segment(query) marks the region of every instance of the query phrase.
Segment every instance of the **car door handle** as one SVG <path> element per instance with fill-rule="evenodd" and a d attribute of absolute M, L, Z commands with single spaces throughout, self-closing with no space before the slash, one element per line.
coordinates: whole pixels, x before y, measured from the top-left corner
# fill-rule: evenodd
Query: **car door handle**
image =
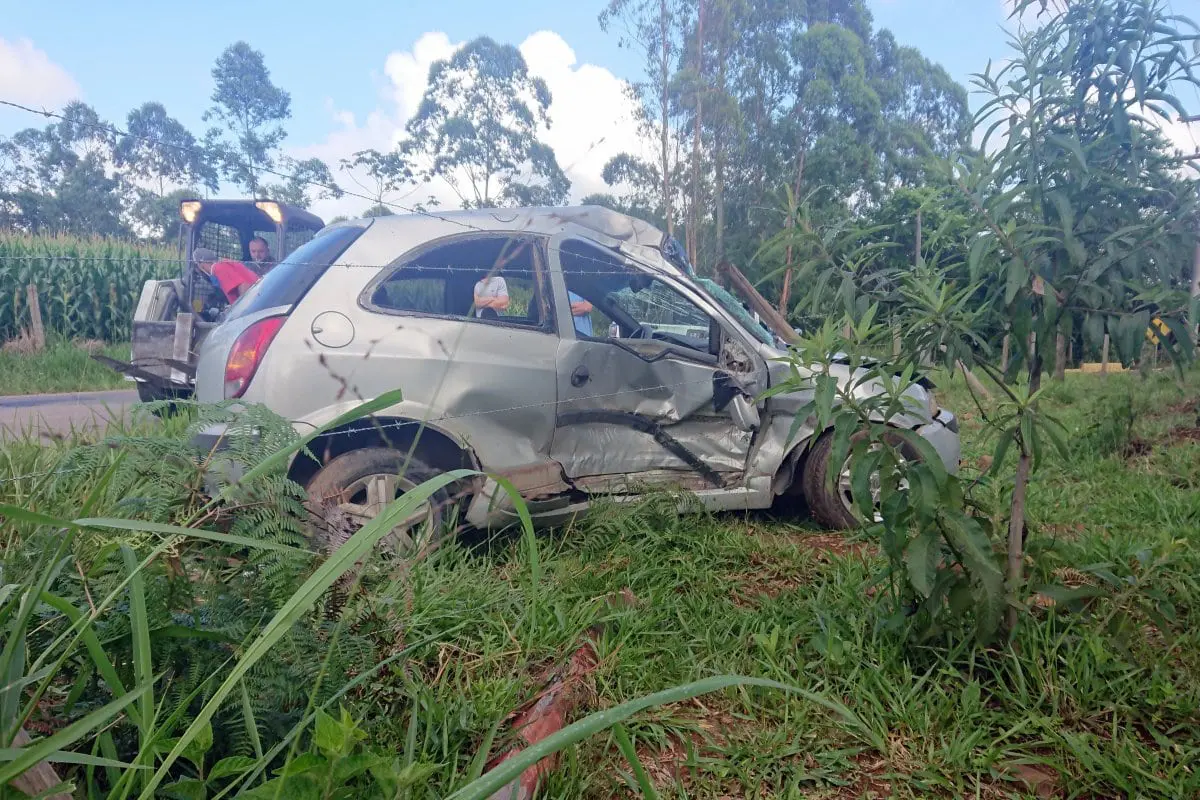
<path fill-rule="evenodd" d="M 590 374 L 586 366 L 580 365 L 571 373 L 571 382 L 572 386 L 577 388 L 582 386 L 590 380 Z"/>

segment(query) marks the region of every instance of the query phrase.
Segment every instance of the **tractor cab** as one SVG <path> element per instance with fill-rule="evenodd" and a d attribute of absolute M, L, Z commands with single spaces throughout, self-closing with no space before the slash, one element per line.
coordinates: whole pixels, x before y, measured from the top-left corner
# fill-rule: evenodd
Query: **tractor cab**
<path fill-rule="evenodd" d="M 202 314 L 213 305 L 220 306 L 225 303 L 204 275 L 195 268 L 193 254 L 196 249 L 205 248 L 214 252 L 219 259 L 237 261 L 249 267 L 261 277 L 291 252 L 311 239 L 325 224 L 320 218 L 298 207 L 267 200 L 213 200 L 185 199 L 180 204 L 181 220 L 179 246 L 184 305 L 195 313 Z M 251 243 L 255 238 L 265 242 L 270 255 L 267 261 L 255 261 Z"/>
<path fill-rule="evenodd" d="M 313 238 L 324 225 L 322 219 L 298 207 L 270 200 L 210 200 L 189 198 L 181 201 L 178 241 L 179 276 L 164 280 L 150 280 L 144 284 L 132 325 L 131 363 L 124 363 L 101 356 L 94 357 L 136 382 L 143 401 L 190 398 L 193 390 L 195 355 L 200 343 L 219 322 L 228 304 L 224 296 L 194 264 L 194 252 L 202 247 L 215 253 L 218 260 L 240 261 L 261 277 L 286 256 Z M 269 256 L 257 262 L 254 255 L 262 256 L 263 241 Z"/>

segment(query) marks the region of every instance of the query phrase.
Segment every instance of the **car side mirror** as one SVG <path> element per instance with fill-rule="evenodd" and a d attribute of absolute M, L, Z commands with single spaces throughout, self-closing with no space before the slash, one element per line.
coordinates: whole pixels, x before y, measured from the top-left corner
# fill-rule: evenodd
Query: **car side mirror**
<path fill-rule="evenodd" d="M 736 426 L 741 430 L 747 432 L 754 432 L 760 427 L 761 419 L 758 409 L 746 395 L 738 394 L 733 399 L 730 405 L 731 416 Z"/>

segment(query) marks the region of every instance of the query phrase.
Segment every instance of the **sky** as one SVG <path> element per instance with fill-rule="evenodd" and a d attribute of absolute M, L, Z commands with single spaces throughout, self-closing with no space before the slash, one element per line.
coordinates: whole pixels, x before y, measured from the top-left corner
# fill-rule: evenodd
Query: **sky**
<path fill-rule="evenodd" d="M 423 92 L 430 63 L 450 55 L 455 47 L 481 34 L 519 46 L 533 73 L 545 78 L 553 95 L 550 129 L 545 136 L 573 183 L 573 198 L 605 189 L 600 173 L 606 160 L 620 151 L 651 152 L 638 135 L 624 87 L 643 73 L 639 54 L 621 47 L 618 32 L 602 32 L 596 18 L 608 0 L 529 0 L 503 4 L 493 0 L 389 1 L 346 8 L 310 0 L 208 0 L 203 4 L 141 0 L 54 0 L 0 0 L 0 98 L 55 110 L 74 98 L 90 103 L 102 117 L 120 126 L 129 110 L 151 99 L 160 102 L 195 133 L 205 128 L 200 115 L 210 105 L 212 64 L 226 46 L 241 38 L 263 53 L 274 82 L 291 93 L 292 111 L 285 151 L 296 157 L 318 156 L 334 167 L 340 159 L 366 147 L 385 148 L 396 141 Z M 1007 0 L 868 0 L 878 28 L 889 28 L 900 43 L 914 46 L 969 88 L 971 74 L 1006 57 Z M 0 107 L 0 137 L 45 121 L 33 115 Z M 356 197 L 318 203 L 315 210 L 324 215 L 355 214 L 368 204 Z M 1168 129 L 1178 145 L 1191 151 L 1200 137 L 1200 125 L 1177 124 Z M 1200 22 L 1200 0 L 1166 0 L 1174 11 Z M 1200 110 L 1200 93 L 1184 102 Z M 444 187 L 433 192 L 453 204 Z"/>

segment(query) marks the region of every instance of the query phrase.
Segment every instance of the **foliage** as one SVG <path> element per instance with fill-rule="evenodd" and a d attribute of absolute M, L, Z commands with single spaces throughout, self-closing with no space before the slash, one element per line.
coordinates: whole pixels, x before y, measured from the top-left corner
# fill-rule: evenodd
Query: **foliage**
<path fill-rule="evenodd" d="M 88 235 L 115 235 L 125 231 L 121 220 L 120 179 L 110 166 L 115 160 L 116 137 L 92 108 L 79 101 L 73 101 L 64 108 L 60 119 L 42 128 L 29 128 L 0 143 L 0 163 L 4 168 L 0 176 L 0 224 L 31 232 L 64 232 Z"/>
<path fill-rule="evenodd" d="M 523 56 L 515 46 L 498 44 L 486 36 L 467 43 L 449 59 L 436 62 L 430 67 L 429 84 L 418 110 L 408 125 L 408 153 L 429 160 L 423 176 L 427 182 L 438 176 L 456 191 L 465 207 L 486 207 L 501 203 L 559 204 L 565 199 L 570 183 L 557 164 L 552 150 L 538 141 L 538 132 L 551 124 L 547 112 L 552 98 L 544 80 L 530 75 Z"/>
<path fill-rule="evenodd" d="M 212 72 L 214 90 L 211 98 L 214 105 L 204 114 L 204 120 L 218 122 L 206 133 L 205 144 L 219 162 L 223 175 L 241 187 L 251 196 L 258 196 L 261 183 L 260 168 L 272 169 L 276 163 L 276 153 L 287 134 L 281 124 L 291 116 L 290 94 L 274 85 L 261 52 L 240 41 L 227 47 L 218 58 Z"/>
<path fill-rule="evenodd" d="M 873 31 L 869 11 L 861 0 L 820 3 L 770 3 L 753 0 L 709 0 L 703 3 L 612 2 L 602 18 L 604 24 L 624 23 L 622 42 L 640 43 L 653 67 L 651 83 L 638 88 L 649 133 L 663 134 L 663 155 L 651 163 L 628 153 L 616 156 L 604 176 L 624 206 L 653 209 L 652 219 L 699 228 L 690 235 L 693 264 L 707 265 L 724 256 L 744 267 L 766 239 L 792 220 L 773 211 L 779 204 L 773 195 L 785 181 L 795 197 L 809 197 L 818 217 L 834 211 L 878 203 L 897 187 L 922 185 L 929 177 L 928 160 L 932 155 L 949 155 L 966 143 L 969 125 L 965 90 L 914 49 L 900 46 L 888 31 Z M 688 162 L 671 155 L 693 143 L 697 124 L 700 129 L 699 158 Z M 667 95 L 652 91 L 661 84 L 663 51 L 670 59 Z M 769 290 L 778 290 L 782 273 L 769 283 Z M 665 103 L 671 113 L 659 113 Z"/>
<path fill-rule="evenodd" d="M 5 298 L 0 308 L 0 341 L 14 338 L 30 325 L 26 289 L 30 283 L 38 286 L 40 307 L 45 328 L 67 338 L 97 339 L 107 341 L 128 341 L 134 309 L 145 280 L 170 277 L 178 271 L 174 252 L 160 247 L 70 236 L 29 236 L 17 234 L 0 234 L 0 297 Z"/>

